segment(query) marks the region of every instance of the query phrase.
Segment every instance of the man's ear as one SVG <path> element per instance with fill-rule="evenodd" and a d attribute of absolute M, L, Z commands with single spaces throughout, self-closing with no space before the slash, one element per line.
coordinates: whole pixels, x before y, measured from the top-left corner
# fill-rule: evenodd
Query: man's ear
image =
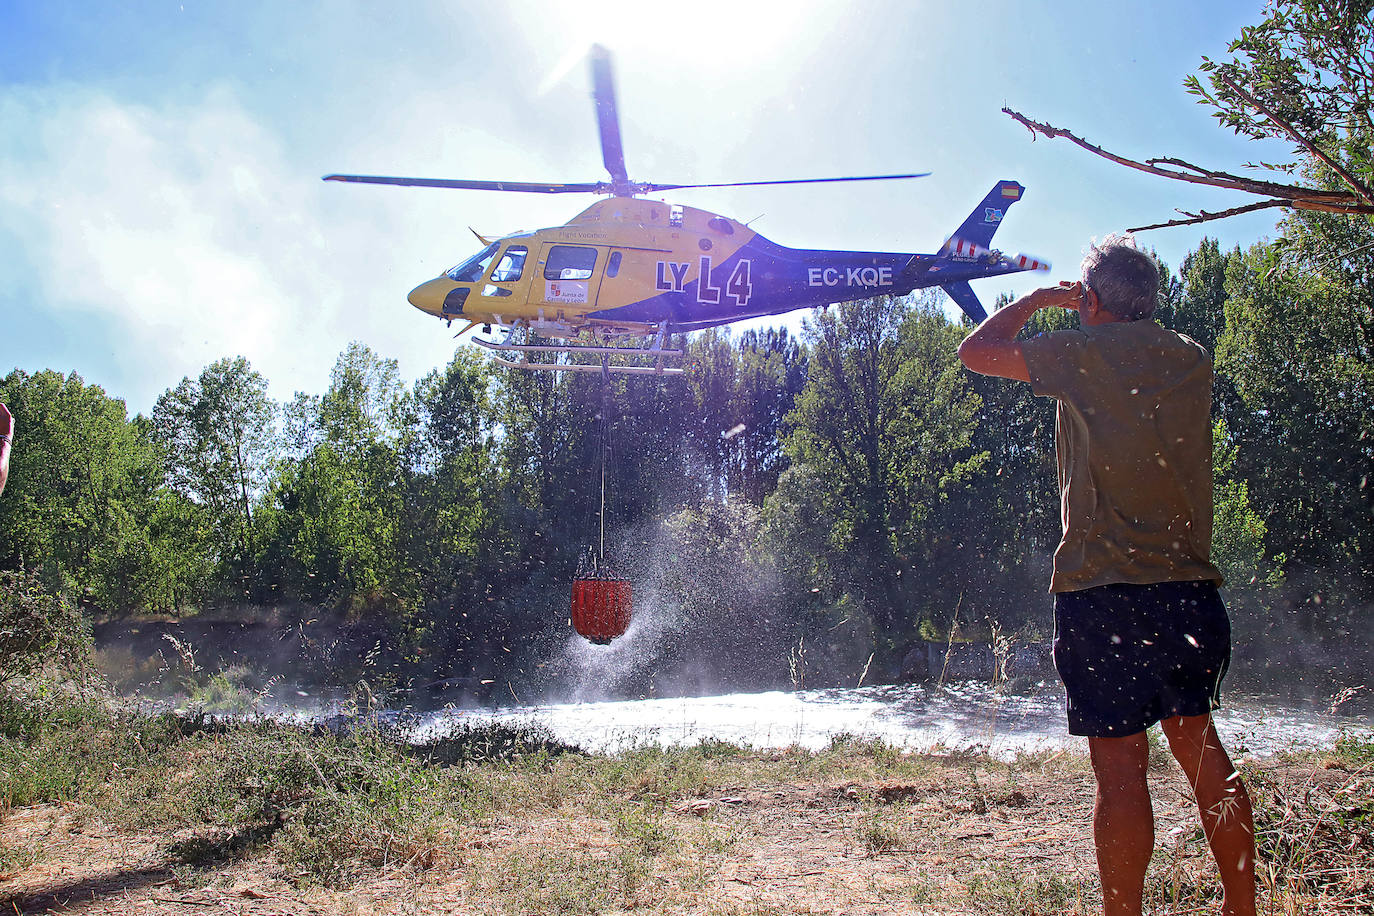
<path fill-rule="evenodd" d="M 1083 298 L 1082 313 L 1085 318 L 1096 318 L 1101 310 L 1101 301 L 1097 293 L 1085 284 L 1082 286 L 1083 294 Z"/>

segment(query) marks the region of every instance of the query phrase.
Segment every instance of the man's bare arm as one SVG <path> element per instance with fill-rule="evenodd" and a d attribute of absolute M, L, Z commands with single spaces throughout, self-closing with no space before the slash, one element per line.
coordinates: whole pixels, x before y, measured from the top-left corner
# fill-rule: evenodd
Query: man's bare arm
<path fill-rule="evenodd" d="M 969 370 L 982 374 L 1029 382 L 1029 371 L 1017 336 L 1031 316 L 1040 309 L 1054 307 L 1076 309 L 1083 298 L 1080 283 L 1064 281 L 1056 286 L 1037 289 L 1021 297 L 993 314 L 980 324 L 961 344 L 958 351 L 959 358 Z"/>
<path fill-rule="evenodd" d="M 0 403 L 0 436 L 4 437 L 0 439 L 0 494 L 3 493 L 7 479 L 11 442 L 14 430 L 14 421 L 10 412 L 3 403 Z"/>

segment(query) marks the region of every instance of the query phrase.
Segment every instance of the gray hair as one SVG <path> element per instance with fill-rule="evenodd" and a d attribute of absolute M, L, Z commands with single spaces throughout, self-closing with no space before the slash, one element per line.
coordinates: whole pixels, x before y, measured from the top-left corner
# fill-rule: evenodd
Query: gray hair
<path fill-rule="evenodd" d="M 1081 264 L 1082 283 L 1096 293 L 1103 308 L 1120 319 L 1132 321 L 1151 318 L 1156 306 L 1161 273 L 1159 264 L 1152 256 L 1138 249 L 1132 237 L 1110 234 L 1100 241 L 1092 243 Z"/>

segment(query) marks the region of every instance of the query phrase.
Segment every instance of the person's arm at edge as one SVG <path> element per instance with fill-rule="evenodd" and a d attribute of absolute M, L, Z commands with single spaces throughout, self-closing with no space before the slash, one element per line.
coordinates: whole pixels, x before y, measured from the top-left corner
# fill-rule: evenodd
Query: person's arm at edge
<path fill-rule="evenodd" d="M 0 433 L 6 438 L 0 438 L 0 494 L 3 494 L 7 479 L 12 436 L 14 431 L 14 423 L 12 415 L 3 403 L 0 403 Z"/>
<path fill-rule="evenodd" d="M 1056 286 L 1037 289 L 1023 296 L 991 315 L 969 334 L 959 347 L 958 355 L 962 363 L 970 370 L 980 374 L 1030 382 L 1029 370 L 1017 335 L 1035 312 L 1043 308 L 1057 307 L 1075 309 L 1081 300 L 1080 283 L 1064 281 Z"/>

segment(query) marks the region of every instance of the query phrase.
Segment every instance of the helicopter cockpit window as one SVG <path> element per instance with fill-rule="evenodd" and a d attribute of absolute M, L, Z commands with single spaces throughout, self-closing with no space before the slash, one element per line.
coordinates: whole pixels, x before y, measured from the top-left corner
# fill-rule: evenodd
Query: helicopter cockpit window
<path fill-rule="evenodd" d="M 545 279 L 560 280 L 582 280 L 591 278 L 595 265 L 596 249 L 577 246 L 553 246 L 549 251 L 544 271 Z"/>
<path fill-rule="evenodd" d="M 498 245 L 493 243 L 477 254 L 447 271 L 446 275 L 452 280 L 459 282 L 475 282 L 481 278 L 496 252 Z"/>
<path fill-rule="evenodd" d="M 516 281 L 521 278 L 528 251 L 527 247 L 522 245 L 513 245 L 508 247 L 503 255 L 491 272 L 490 281 L 494 283 L 511 282 Z"/>

